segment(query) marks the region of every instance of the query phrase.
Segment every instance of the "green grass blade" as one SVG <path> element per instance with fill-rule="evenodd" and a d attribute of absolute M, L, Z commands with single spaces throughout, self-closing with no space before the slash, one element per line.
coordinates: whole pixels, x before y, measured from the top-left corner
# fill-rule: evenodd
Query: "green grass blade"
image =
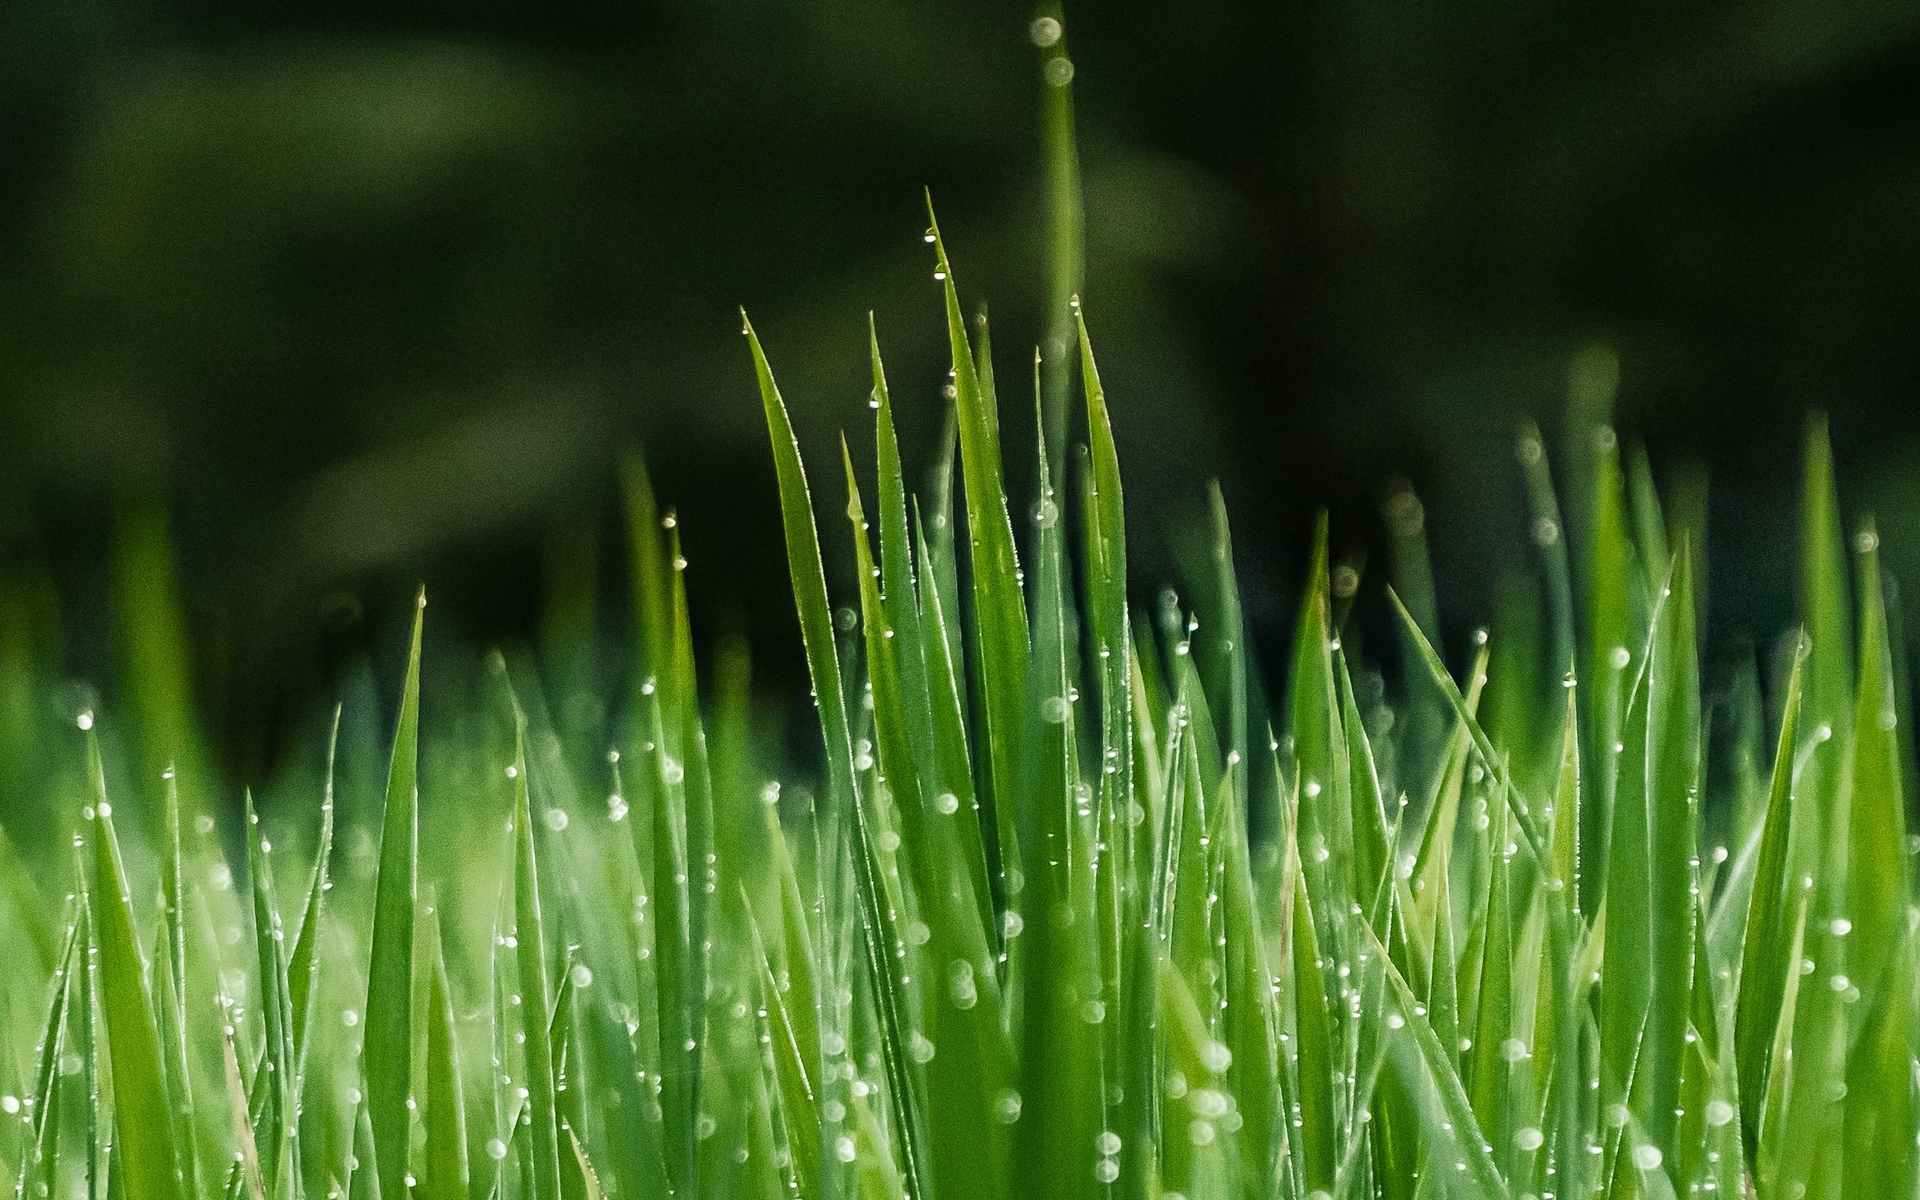
<path fill-rule="evenodd" d="M 935 795 L 935 807 L 943 810 L 949 806 L 943 795 L 951 795 L 952 814 L 958 817 L 956 833 L 965 854 L 980 908 L 982 924 L 992 945 L 1001 946 L 1000 931 L 994 919 L 998 876 L 990 870 L 979 802 L 974 784 L 957 661 L 949 652 L 947 610 L 927 536 L 916 509 L 917 580 L 922 604 L 921 621 L 938 776 L 946 791 Z"/>
<path fill-rule="evenodd" d="M 1115 894 L 1113 919 L 1118 922 L 1109 1007 L 1115 1018 L 1108 1051 L 1121 1103 L 1109 1119 L 1120 1141 L 1116 1192 L 1143 1200 L 1152 1196 L 1157 1116 L 1154 1095 L 1158 1087 L 1154 1029 L 1158 1006 L 1156 956 L 1151 912 L 1156 852 L 1149 835 L 1157 825 L 1143 789 L 1135 788 L 1139 738 L 1151 738 L 1151 723 L 1136 725 L 1135 650 L 1128 607 L 1125 514 L 1117 453 L 1108 406 L 1083 313 L 1076 297 L 1073 304 L 1090 439 L 1082 466 L 1082 516 L 1086 579 L 1085 620 L 1094 661 L 1100 722 L 1100 801 L 1106 852 L 1101 860 L 1102 883 Z M 1154 774 L 1149 753 L 1146 774 Z"/>
<path fill-rule="evenodd" d="M 1908 922 L 1907 908 L 1913 894 L 1907 836 L 1902 743 L 1878 554 L 1878 535 L 1869 521 L 1859 534 L 1859 683 L 1855 707 L 1847 900 L 1853 918 L 1849 957 L 1859 965 L 1850 973 L 1869 1002 L 1875 1002 L 1888 990 L 1883 982 L 1898 959 L 1892 951 Z"/>
<path fill-rule="evenodd" d="M 425 596 L 423 589 L 416 604 L 407 667 L 387 779 L 368 979 L 364 1049 L 367 1115 L 382 1196 L 405 1198 L 409 1163 L 412 1039 L 413 946 L 418 864 L 417 767 L 419 732 L 419 670 Z"/>
<path fill-rule="evenodd" d="M 1734 1027 L 1745 1146 L 1749 1161 L 1756 1158 L 1762 1126 L 1762 1104 L 1770 1092 L 1769 1074 L 1784 1001 L 1797 962 L 1778 953 L 1788 922 L 1788 909 L 1798 900 L 1789 855 L 1794 808 L 1793 781 L 1807 644 L 1802 638 L 1785 695 L 1781 730 L 1759 845 L 1737 979 L 1738 994 Z"/>
<path fill-rule="evenodd" d="M 1074 322 L 1085 273 L 1085 221 L 1072 96 L 1073 62 L 1068 56 L 1061 5 L 1055 0 L 1043 0 L 1030 27 L 1038 53 L 1041 84 L 1041 130 L 1046 182 L 1048 312 L 1046 330 L 1044 406 L 1044 434 L 1057 455 L 1066 447 Z M 1051 465 L 1057 477 L 1061 463 L 1057 460 Z"/>
<path fill-rule="evenodd" d="M 75 1046 L 81 1062 L 82 1091 L 79 1100 L 85 1111 L 84 1168 L 87 1200 L 97 1200 L 102 1195 L 100 1184 L 102 1123 L 110 1127 L 112 1114 L 102 1089 L 101 1054 L 97 1033 L 96 1010 L 101 1007 L 101 956 L 89 874 L 81 846 L 74 850 L 86 949 L 82 957 L 77 1009 L 79 1017 Z"/>
<path fill-rule="evenodd" d="M 377 1144 L 374 1138 L 368 1103 L 363 1102 L 355 1106 L 347 1194 L 349 1200 L 381 1200 L 380 1179 Z"/>
<path fill-rule="evenodd" d="M 313 999 L 321 965 L 319 942 L 326 895 L 331 888 L 330 867 L 334 834 L 334 766 L 338 745 L 341 707 L 336 704 L 328 743 L 326 777 L 321 804 L 321 827 L 300 923 L 289 959 L 288 974 L 296 1068 L 303 1079 L 312 1026 Z"/>
<path fill-rule="evenodd" d="M 468 1193 L 468 1156 L 459 1059 L 450 986 L 448 980 L 438 912 L 434 912 L 428 932 L 430 950 L 427 1028 L 425 1110 L 423 1121 L 425 1134 L 419 1185 L 412 1194 L 419 1200 L 466 1200 Z"/>
<path fill-rule="evenodd" d="M 1366 906 L 1370 917 L 1376 913 L 1375 898 L 1384 897 L 1392 859 L 1392 846 L 1373 752 L 1355 696 L 1344 650 L 1335 652 L 1333 662 L 1341 709 L 1341 731 L 1346 743 L 1344 756 L 1348 766 L 1348 794 L 1352 812 L 1349 821 L 1354 834 L 1353 850 L 1356 899 Z"/>
<path fill-rule="evenodd" d="M 260 1012 L 264 1019 L 265 1050 L 261 1070 L 267 1073 L 255 1127 L 255 1138 L 263 1153 L 261 1172 L 267 1181 L 279 1178 L 285 1155 L 288 1166 L 296 1170 L 297 1122 L 294 1118 L 296 1072 L 283 924 L 274 897 L 268 843 L 262 835 L 250 791 L 244 797 L 243 818 L 247 832 L 248 858 Z"/>
<path fill-rule="evenodd" d="M 663 734 L 657 738 L 656 879 L 668 880 L 671 922 L 662 922 L 659 933 L 664 948 L 659 967 L 662 1008 L 662 1071 L 674 1093 L 673 1127 L 669 1133 L 669 1168 L 679 1190 L 694 1194 L 699 1189 L 699 1124 L 705 1055 L 709 898 L 716 889 L 711 779 L 696 682 L 683 573 L 685 567 L 676 528 L 669 531 L 669 640 L 658 682 L 656 713 Z"/>
<path fill-rule="evenodd" d="M 560 1200 L 559 1149 L 554 1070 L 547 1028 L 552 1011 L 531 810 L 523 743 L 525 722 L 516 709 L 516 737 L 513 824 L 514 864 L 514 923 L 512 935 L 516 949 L 520 1030 L 526 1036 L 523 1045 L 531 1122 L 531 1146 L 534 1195 L 527 1200 Z"/>
<path fill-rule="evenodd" d="M 1352 813 L 1346 795 L 1349 772 L 1339 718 L 1340 708 L 1333 670 L 1326 516 L 1322 512 L 1317 526 L 1307 588 L 1296 629 L 1291 686 L 1291 733 L 1300 782 L 1298 834 L 1302 853 L 1302 868 L 1314 898 L 1318 938 L 1327 952 L 1336 952 L 1339 917 L 1354 894 Z"/>
<path fill-rule="evenodd" d="M 666 563 L 660 549 L 661 515 L 644 458 L 634 453 L 623 462 L 622 489 L 626 510 L 634 583 L 635 618 L 638 637 L 638 674 L 641 681 L 656 677 L 665 669 L 670 635 L 670 605 Z"/>
<path fill-rule="evenodd" d="M 973 608 L 980 658 L 980 685 L 984 699 L 986 776 L 996 809 L 1002 856 L 1015 863 L 1019 857 L 1012 838 L 1016 824 L 1014 812 L 1027 686 L 1028 620 L 1020 582 L 1020 570 L 1003 477 L 997 413 L 993 402 L 990 374 L 979 372 L 967 335 L 951 266 L 936 223 L 932 222 L 937 276 L 943 285 L 955 395 L 973 585 Z"/>
<path fill-rule="evenodd" d="M 1670 563 L 1672 557 L 1665 518 L 1645 447 L 1637 442 L 1630 446 L 1627 467 L 1628 497 L 1639 561 L 1651 565 Z"/>
<path fill-rule="evenodd" d="M 835 650 L 831 610 L 808 487 L 798 443 L 760 342 L 748 323 L 744 331 L 748 337 L 768 423 L 780 493 L 787 556 L 816 703 L 823 728 L 830 788 L 839 795 L 850 796 L 855 792 L 852 743 L 838 658 Z"/>
<path fill-rule="evenodd" d="M 588 1086 L 579 1060 L 580 1048 L 575 1006 L 578 990 L 573 973 L 574 959 L 569 954 L 561 963 L 560 985 L 554 996 L 547 1036 L 554 1085 L 560 1194 L 563 1200 L 585 1200 L 587 1182 L 567 1144 L 570 1137 L 587 1131 L 587 1117 L 583 1102 Z"/>
<path fill-rule="evenodd" d="M 1530 423 L 1522 430 L 1517 451 L 1526 479 L 1534 539 L 1540 549 L 1546 577 L 1553 651 L 1549 667 L 1556 672 L 1572 672 L 1577 666 L 1572 583 L 1565 522 L 1555 493 L 1548 456 L 1537 426 Z"/>
<path fill-rule="evenodd" d="M 1335 1137 L 1334 1099 L 1329 1081 L 1333 1070 L 1332 1033 L 1312 903 L 1303 873 L 1296 871 L 1293 896 L 1292 955 L 1292 986 L 1298 1079 L 1297 1090 L 1302 1147 L 1301 1174 L 1307 1190 L 1331 1192 L 1335 1182 L 1338 1153 Z"/>
<path fill-rule="evenodd" d="M 1596 431 L 1585 578 L 1587 640 L 1583 696 L 1588 741 L 1583 755 L 1590 784 L 1583 806 L 1581 840 L 1583 870 L 1580 908 L 1596 912 L 1609 878 L 1607 863 L 1614 796 L 1620 769 L 1618 759 L 1629 686 L 1638 673 L 1646 610 L 1645 583 L 1628 531 L 1627 504 L 1615 433 L 1602 425 Z"/>
<path fill-rule="evenodd" d="M 1805 668 L 1805 706 L 1812 731 L 1825 724 L 1843 746 L 1854 702 L 1853 672 L 1854 640 L 1848 595 L 1844 541 L 1834 481 L 1831 447 L 1824 413 L 1811 416 L 1806 437 L 1800 537 L 1800 596 L 1803 624 L 1812 645 Z M 1830 774 L 1822 785 L 1830 785 L 1834 780 Z"/>
<path fill-rule="evenodd" d="M 97 948 L 101 1006 L 106 1020 L 113 1084 L 115 1142 L 124 1171 L 123 1188 L 128 1200 L 179 1200 L 181 1184 L 158 1033 L 145 979 L 145 963 L 134 928 L 131 896 L 107 798 L 97 738 L 89 735 L 87 751 L 93 799 L 91 824 L 92 889 L 97 917 L 94 935 Z"/>
<path fill-rule="evenodd" d="M 1846 947 L 1848 976 L 1860 994 L 1850 1018 L 1855 1046 L 1848 1070 L 1846 1178 L 1855 1191 L 1879 1181 L 1910 1183 L 1915 1159 L 1907 1134 L 1915 1122 L 1911 1083 L 1911 1009 L 1910 908 L 1913 892 L 1908 853 L 1903 739 L 1875 527 L 1868 521 L 1858 535 L 1860 655 L 1852 753 L 1846 901 L 1851 927 Z"/>
<path fill-rule="evenodd" d="M 1220 935 L 1224 970 L 1221 1044 L 1229 1051 L 1228 1082 L 1242 1122 L 1236 1138 L 1246 1196 L 1264 1196 L 1280 1170 L 1282 1112 L 1278 1106 L 1278 1015 L 1253 877 L 1247 822 L 1248 783 L 1247 636 L 1239 605 L 1239 590 L 1224 500 L 1217 483 L 1210 488 L 1218 588 L 1229 661 L 1230 739 L 1220 810 Z M 1364 768 L 1372 773 L 1370 754 Z"/>
<path fill-rule="evenodd" d="M 76 948 L 82 946 L 83 931 L 78 920 L 69 925 L 63 949 L 55 960 L 46 1013 L 42 1026 L 29 1108 L 25 1114 L 25 1130 L 16 1180 L 16 1200 L 32 1200 L 42 1195 L 43 1184 L 50 1194 L 57 1163 L 57 1109 L 61 1077 L 59 1068 L 66 1049 L 69 1002 L 76 962 Z"/>
<path fill-rule="evenodd" d="M 572 1130 L 568 1130 L 567 1137 L 569 1145 L 569 1161 L 576 1165 L 584 1186 L 585 1200 L 605 1200 L 605 1192 L 595 1171 L 577 1137 Z"/>
<path fill-rule="evenodd" d="M 174 1133 L 182 1179 L 190 1194 L 199 1194 L 201 1178 L 191 1066 L 192 1049 L 188 1022 L 186 936 L 185 873 L 180 834 L 180 807 L 177 784 L 170 767 L 166 780 L 165 820 L 161 885 L 161 925 L 155 948 L 155 1006 L 161 1040 L 164 1072 L 170 1086 L 170 1103 L 176 1117 Z"/>
<path fill-rule="evenodd" d="M 1492 808 L 1488 884 L 1471 1049 L 1463 1059 L 1463 1077 L 1477 1122 L 1495 1147 L 1496 1158 L 1511 1175 L 1513 1130 L 1509 1125 L 1509 1096 L 1512 1083 L 1507 1045 L 1513 1034 L 1515 1009 L 1514 952 L 1516 938 L 1511 856 L 1504 852 L 1511 818 L 1504 803 Z"/>
<path fill-rule="evenodd" d="M 226 1020 L 221 1027 L 222 1051 L 228 1097 L 232 1109 L 236 1150 L 225 1194 L 232 1200 L 244 1196 L 251 1200 L 266 1200 L 266 1190 L 254 1128 L 248 1117 L 248 1099 L 234 1043 L 234 1025 Z"/>
<path fill-rule="evenodd" d="M 911 738 L 914 769 L 930 791 L 924 799 L 931 804 L 932 796 L 956 790 L 956 784 L 948 780 L 935 754 L 935 731 L 926 652 L 916 583 L 914 554 L 909 536 L 907 500 L 893 411 L 872 319 L 869 313 L 870 352 L 876 417 L 876 444 L 880 537 L 880 589 L 884 594 L 884 619 L 895 643 L 893 655 L 901 694 L 902 714 Z"/>
<path fill-rule="evenodd" d="M 1645 806 L 1650 903 L 1647 946 L 1650 952 L 1649 1007 L 1637 1079 L 1646 1079 L 1648 1094 L 1645 1122 L 1649 1139 L 1677 1168 L 1679 1147 L 1675 1119 L 1683 1057 L 1686 1050 L 1696 948 L 1693 940 L 1698 879 L 1696 798 L 1701 747 L 1698 670 L 1694 631 L 1695 610 L 1691 584 L 1691 549 L 1683 546 L 1676 556 L 1667 588 L 1657 604 L 1646 670 L 1647 705 Z M 1618 795 L 1625 804 L 1631 790 L 1623 783 Z"/>

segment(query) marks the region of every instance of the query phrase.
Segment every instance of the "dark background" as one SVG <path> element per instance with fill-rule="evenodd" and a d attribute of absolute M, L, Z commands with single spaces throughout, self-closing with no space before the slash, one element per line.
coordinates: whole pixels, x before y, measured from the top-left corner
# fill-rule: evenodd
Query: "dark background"
<path fill-rule="evenodd" d="M 771 687 L 796 686 L 798 662 L 764 430 L 735 309 L 745 303 L 767 343 L 813 464 L 824 526 L 837 531 L 834 431 L 869 438 L 863 321 L 875 309 L 912 460 L 924 461 L 937 431 L 945 351 L 920 189 L 932 188 L 966 301 L 991 303 L 1012 444 L 1031 438 L 1023 381 L 1044 295 L 1038 69 L 1025 6 L 997 3 L 555 0 L 15 0 L 0 6 L 0 571 L 60 599 L 69 670 L 112 686 L 109 554 L 117 513 L 158 504 L 170 512 L 210 732 L 236 779 L 265 772 L 297 717 L 328 697 L 342 656 L 390 646 L 420 579 L 433 594 L 435 636 L 518 641 L 539 627 L 543 560 L 598 561 L 605 595 L 620 595 L 617 460 L 643 442 L 663 496 L 679 506 L 701 632 L 746 629 Z M 1554 437 L 1574 362 L 1619 364 L 1618 422 L 1666 479 L 1693 462 L 1712 472 L 1710 634 L 1716 654 L 1770 639 L 1792 618 L 1793 505 L 1805 412 L 1830 410 L 1848 519 L 1875 510 L 1893 570 L 1920 579 L 1920 6 L 1883 0 L 1711 0 L 1683 5 L 1335 0 L 1246 5 L 1109 2 L 1067 12 L 1087 195 L 1087 302 L 1126 464 L 1138 586 L 1169 578 L 1211 475 L 1227 490 L 1255 634 L 1275 667 L 1314 509 L 1330 506 L 1337 549 L 1377 543 L 1387 480 L 1404 475 L 1425 499 L 1446 630 L 1456 645 L 1491 613 L 1497 577 L 1530 554 L 1513 438 L 1529 416 Z"/>

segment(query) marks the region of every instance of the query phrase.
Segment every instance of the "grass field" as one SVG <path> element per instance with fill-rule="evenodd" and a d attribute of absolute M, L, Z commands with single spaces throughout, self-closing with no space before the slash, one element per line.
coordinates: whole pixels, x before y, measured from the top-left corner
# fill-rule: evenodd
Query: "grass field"
<path fill-rule="evenodd" d="M 60 628 L 41 590 L 0 589 L 0 1158 L 23 1200 L 468 1200 L 1214 1198 L 1914 1197 L 1917 1180 L 1915 914 L 1908 818 L 1915 777 L 1904 649 L 1870 523 L 1843 533 L 1824 425 L 1809 425 L 1798 554 L 1802 633 L 1711 692 L 1700 682 L 1704 495 L 1656 488 L 1646 455 L 1574 421 L 1557 459 L 1530 428 L 1516 442 L 1534 539 L 1513 549 L 1537 586 L 1501 610 L 1456 678 L 1445 663 L 1418 502 L 1404 493 L 1388 509 L 1393 637 L 1363 649 L 1351 606 L 1384 585 L 1315 542 L 1286 671 L 1263 679 L 1243 631 L 1225 497 L 1181 593 L 1130 576 L 1122 472 L 1078 291 L 1080 213 L 1061 26 L 1037 21 L 1049 179 L 1051 353 L 1032 362 L 1033 483 L 1008 484 L 1001 418 L 1028 408 L 1024 371 L 1000 394 L 984 318 L 970 325 L 943 241 L 928 229 L 952 353 L 943 448 L 924 472 L 902 463 L 877 339 L 872 352 L 873 423 L 809 476 L 762 342 L 744 329 L 766 419 L 815 713 L 756 708 L 746 648 L 687 611 L 679 530 L 636 457 L 624 478 L 631 551 L 631 616 L 604 620 L 590 588 L 557 573 L 539 648 L 481 657 L 437 642 L 423 593 L 406 657 L 354 672 L 279 778 L 239 808 L 201 746 L 165 527 L 148 517 L 122 524 L 113 576 L 121 678 L 105 698 L 64 681 Z M 846 514 L 854 561 L 823 564 L 817 520 Z"/>
<path fill-rule="evenodd" d="M 1360 576 L 1316 544 L 1284 687 L 1267 700 L 1243 637 L 1224 500 L 1191 598 L 1130 603 L 1122 477 L 1090 341 L 1078 328 L 1085 418 L 1017 511 L 1004 478 L 998 392 L 984 324 L 969 332 L 944 244 L 934 242 L 954 362 L 947 449 L 910 491 L 877 342 L 872 356 L 875 453 L 816 459 L 812 491 L 770 365 L 749 325 L 823 753 L 795 767 L 752 702 L 740 644 L 697 664 L 677 530 L 636 459 L 628 475 L 634 642 L 553 633 L 543 655 L 444 656 L 440 694 L 421 704 L 422 594 L 403 678 L 362 676 L 284 779 L 234 823 L 193 737 L 177 608 L 159 533 L 132 524 L 118 556 L 127 697 L 77 710 L 29 613 L 9 611 L 3 736 L 11 829 L 4 856 L 0 1160 L 23 1196 L 592 1200 L 610 1197 L 1247 1197 L 1906 1196 L 1915 1189 L 1915 999 L 1906 672 L 1867 525 L 1843 538 L 1822 425 L 1807 437 L 1799 647 L 1710 703 L 1699 682 L 1699 505 L 1664 512 L 1645 460 L 1596 429 L 1570 455 L 1592 484 L 1561 512 L 1538 434 L 1522 434 L 1542 605 L 1503 612 L 1458 683 L 1440 658 L 1416 510 L 1396 520 L 1399 639 L 1365 656 L 1342 633 Z M 845 493 L 856 550 L 847 594 L 831 596 L 815 521 Z M 1388 698 L 1377 666 L 1400 664 L 1406 693 Z"/>

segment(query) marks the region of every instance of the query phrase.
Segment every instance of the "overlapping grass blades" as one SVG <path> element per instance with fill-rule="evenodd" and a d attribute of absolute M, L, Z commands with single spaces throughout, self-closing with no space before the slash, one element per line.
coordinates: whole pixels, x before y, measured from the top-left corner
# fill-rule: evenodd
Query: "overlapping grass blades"
<path fill-rule="evenodd" d="M 842 439 L 833 485 L 812 479 L 765 349 L 748 324 L 815 712 L 796 732 L 818 749 L 789 765 L 734 637 L 701 669 L 678 515 L 661 507 L 637 458 L 625 475 L 635 604 L 617 670 L 580 670 L 611 639 L 470 659 L 449 648 L 423 679 L 420 607 L 388 712 L 368 673 L 313 735 L 312 760 L 246 803 L 230 840 L 143 739 L 129 754 L 104 707 L 41 788 L 79 842 L 25 832 L 2 851 L 0 1159 L 20 1199 L 651 1200 L 666 1198 L 1311 1200 L 1752 1195 L 1760 1200 L 1913 1195 L 1917 1147 L 1912 758 L 1898 630 L 1871 520 L 1845 529 L 1823 426 L 1807 436 L 1799 630 L 1788 635 L 1777 678 L 1747 664 L 1720 709 L 1701 661 L 1700 501 L 1661 493 L 1646 455 L 1603 428 L 1573 448 L 1587 494 L 1561 499 L 1537 429 L 1520 434 L 1538 577 L 1449 670 L 1417 519 L 1396 520 L 1395 695 L 1351 616 L 1359 569 L 1317 528 L 1282 679 L 1270 704 L 1241 610 L 1227 495 L 1214 488 L 1194 576 L 1149 608 L 1132 591 L 1118 445 L 1085 319 L 1035 365 L 1032 425 L 1001 413 L 986 323 L 968 324 L 946 244 L 931 230 L 952 368 L 947 412 L 900 412 L 869 325 L 873 429 Z M 947 428 L 926 489 L 910 488 L 901 425 Z M 815 501 L 847 514 L 853 554 L 824 562 Z M 156 655 L 180 640 L 166 612 L 127 634 Z M 1056 424 L 1047 389 L 1078 374 L 1083 405 Z"/>

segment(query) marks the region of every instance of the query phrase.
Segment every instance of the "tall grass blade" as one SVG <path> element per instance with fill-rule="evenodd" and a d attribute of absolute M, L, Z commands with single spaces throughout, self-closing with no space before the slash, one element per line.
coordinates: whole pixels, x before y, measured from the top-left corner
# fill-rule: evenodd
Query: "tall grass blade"
<path fill-rule="evenodd" d="M 439 915 L 436 911 L 429 923 L 428 940 L 430 947 L 424 1121 L 426 1135 L 421 1163 L 420 1184 L 412 1194 L 420 1200 L 468 1200 L 468 1160 L 465 1116 L 451 990 L 447 976 Z"/>
<path fill-rule="evenodd" d="M 521 1026 L 531 1129 L 530 1152 L 534 1192 L 527 1200 L 560 1200 L 560 1164 L 554 1069 L 547 1029 L 552 1009 L 533 828 L 524 751 L 525 718 L 515 709 L 516 736 L 514 765 L 513 852 L 514 921 L 510 935 L 516 950 L 519 1022 Z"/>
<path fill-rule="evenodd" d="M 366 1081 L 366 1110 L 381 1195 L 399 1200 L 407 1195 L 411 1125 L 413 1017 L 412 1013 L 414 928 L 418 863 L 417 780 L 420 651 L 425 599 L 424 588 L 416 602 L 408 658 L 386 786 L 365 1011 L 367 1019 L 363 1053 Z"/>
<path fill-rule="evenodd" d="M 122 1183 L 127 1200 L 179 1200 L 181 1181 L 159 1039 L 146 982 L 146 967 L 135 929 L 127 878 L 108 802 L 97 737 L 90 732 L 87 749 L 93 801 L 91 822 L 92 894 L 96 919 L 92 935 L 97 949 L 101 1008 L 106 1020 L 113 1087 L 113 1137 L 124 1172 Z"/>
<path fill-rule="evenodd" d="M 984 710 L 986 776 L 996 815 L 1002 863 L 1018 865 L 1022 859 L 1015 839 L 1017 791 L 1027 699 L 1028 621 L 1020 583 L 1020 571 L 1002 471 L 1000 436 L 989 371 L 980 371 L 964 324 L 952 268 L 929 203 L 929 217 L 936 256 L 936 277 L 942 282 L 955 391 L 959 450 L 964 484 L 975 624 Z M 1007 905 L 1018 912 L 1019 896 L 1008 895 Z M 983 328 L 980 360 L 985 362 L 986 342 Z"/>

